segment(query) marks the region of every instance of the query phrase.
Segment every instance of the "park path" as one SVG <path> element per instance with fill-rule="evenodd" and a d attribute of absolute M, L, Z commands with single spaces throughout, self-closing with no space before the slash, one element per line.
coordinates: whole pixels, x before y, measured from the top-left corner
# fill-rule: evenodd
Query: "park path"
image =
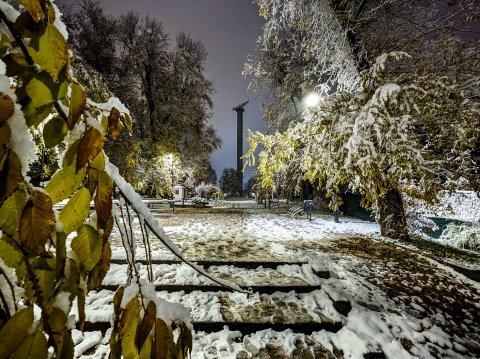
<path fill-rule="evenodd" d="M 158 295 L 168 300 L 181 303 L 191 310 L 195 331 L 193 358 L 313 358 L 374 357 L 471 358 L 480 357 L 480 287 L 472 282 L 416 252 L 370 238 L 376 231 L 374 224 L 350 220 L 337 227 L 327 218 L 319 217 L 310 222 L 302 218 L 271 214 L 254 207 L 245 209 L 205 211 L 185 211 L 174 214 L 163 212 L 158 214 L 158 221 L 190 260 L 202 260 L 209 272 L 255 291 L 249 296 L 215 287 L 182 264 L 174 262 L 168 252 L 154 245 L 153 256 L 156 260 L 154 268 Z M 114 286 L 124 283 L 126 268 L 122 261 L 122 250 L 113 250 L 115 262 L 105 281 L 106 287 L 101 292 L 92 294 L 88 300 L 87 317 L 92 333 L 99 333 L 102 323 L 109 323 L 109 307 Z M 85 358 L 99 358 L 106 347 L 101 345 L 83 351 Z M 78 347 L 89 338 L 88 333 L 78 339 Z"/>

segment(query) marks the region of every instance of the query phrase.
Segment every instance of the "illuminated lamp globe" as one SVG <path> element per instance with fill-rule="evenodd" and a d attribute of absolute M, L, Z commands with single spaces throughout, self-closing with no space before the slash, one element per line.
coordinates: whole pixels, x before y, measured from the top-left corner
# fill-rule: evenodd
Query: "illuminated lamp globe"
<path fill-rule="evenodd" d="M 316 106 L 320 103 L 321 97 L 317 92 L 312 92 L 308 94 L 307 94 L 304 99 L 303 101 L 305 105 L 307 108 L 311 108 Z"/>

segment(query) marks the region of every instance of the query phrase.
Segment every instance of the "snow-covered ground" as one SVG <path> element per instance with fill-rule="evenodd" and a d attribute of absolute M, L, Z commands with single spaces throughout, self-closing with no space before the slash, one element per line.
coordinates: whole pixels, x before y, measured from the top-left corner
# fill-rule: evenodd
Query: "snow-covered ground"
<path fill-rule="evenodd" d="M 204 258 L 213 259 L 234 258 L 238 260 L 264 260 L 266 255 L 269 259 L 289 257 L 296 254 L 287 250 L 282 243 L 301 241 L 315 241 L 335 238 L 340 235 L 373 235 L 379 233 L 379 228 L 377 224 L 354 219 L 345 219 L 339 224 L 334 223 L 331 216 L 323 215 L 314 215 L 311 222 L 305 216 L 297 217 L 286 215 L 280 215 L 263 211 L 245 209 L 244 211 L 235 213 L 218 211 L 189 211 L 165 212 L 155 215 L 158 221 L 165 231 L 183 251 L 187 258 L 199 260 Z M 173 258 L 175 257 L 158 242 L 153 242 L 152 247 L 153 258 Z M 120 247 L 119 234 L 117 230 L 114 234 L 114 242 L 119 246 L 113 250 L 112 258 L 121 258 L 125 256 L 124 250 Z M 141 259 L 145 257 L 143 249 L 139 249 L 138 254 Z M 258 205 L 252 201 L 249 206 Z M 136 235 L 141 235 L 139 227 Z M 244 206 L 247 202 L 241 202 Z"/>
<path fill-rule="evenodd" d="M 156 219 L 189 260 L 250 261 L 283 261 L 300 263 L 282 265 L 275 269 L 261 267 L 252 269 L 238 268 L 233 264 L 211 266 L 208 273 L 243 286 L 279 285 L 289 289 L 270 294 L 254 293 L 250 295 L 225 291 L 220 286 L 218 291 L 168 292 L 160 290 L 157 294 L 163 299 L 182 304 L 190 310 L 193 322 L 230 322 L 294 323 L 329 322 L 338 324 L 339 331 L 321 330 L 308 334 L 287 330 L 278 332 L 268 329 L 246 335 L 228 328 L 212 333 L 195 331 L 192 358 L 363 358 L 366 353 L 382 353 L 388 358 L 474 358 L 480 356 L 480 285 L 412 251 L 372 239 L 379 231 L 378 224 L 347 219 L 336 225 L 330 216 L 314 215 L 311 222 L 307 218 L 272 213 L 253 203 L 226 203 L 226 210 L 216 209 L 156 213 Z M 185 264 L 154 265 L 155 284 L 212 285 L 210 281 L 202 277 Z M 101 358 L 108 350 L 108 331 L 104 339 L 100 332 L 81 333 L 75 330 L 76 356 L 83 358 Z M 87 299 L 87 321 L 110 321 L 112 291 L 92 292 Z M 104 284 L 125 284 L 126 266 L 113 264 Z M 159 259 L 174 259 L 172 255 L 152 238 L 153 257 Z M 113 240 L 113 259 L 126 258 L 116 231 Z M 312 285 L 312 291 L 296 293 L 295 286 Z M 351 307 L 346 310 L 337 305 L 349 302 Z M 143 248 L 139 245 L 138 254 L 144 256 Z M 331 274 L 326 279 L 320 272 Z M 96 345 L 96 351 L 86 351 Z"/>

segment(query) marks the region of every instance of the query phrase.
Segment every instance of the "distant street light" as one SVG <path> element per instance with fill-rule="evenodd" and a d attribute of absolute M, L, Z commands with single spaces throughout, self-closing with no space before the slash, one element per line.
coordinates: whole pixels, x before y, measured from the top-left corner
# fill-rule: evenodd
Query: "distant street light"
<path fill-rule="evenodd" d="M 171 181 L 172 193 L 173 191 L 174 184 L 173 171 L 173 156 L 172 154 L 168 154 L 166 157 L 167 159 L 167 163 L 169 167 L 170 171 Z"/>
<path fill-rule="evenodd" d="M 307 108 L 311 108 L 316 106 L 320 103 L 321 99 L 321 97 L 319 93 L 315 92 L 310 92 L 304 97 L 303 101 L 305 105 Z"/>

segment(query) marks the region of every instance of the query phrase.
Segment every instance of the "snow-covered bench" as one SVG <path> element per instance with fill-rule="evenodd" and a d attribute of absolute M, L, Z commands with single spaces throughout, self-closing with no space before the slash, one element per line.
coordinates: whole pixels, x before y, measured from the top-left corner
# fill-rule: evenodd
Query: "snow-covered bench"
<path fill-rule="evenodd" d="M 304 211 L 303 208 L 302 208 L 298 206 L 292 206 L 288 211 L 288 213 L 295 216 L 296 215 L 303 215 Z"/>

